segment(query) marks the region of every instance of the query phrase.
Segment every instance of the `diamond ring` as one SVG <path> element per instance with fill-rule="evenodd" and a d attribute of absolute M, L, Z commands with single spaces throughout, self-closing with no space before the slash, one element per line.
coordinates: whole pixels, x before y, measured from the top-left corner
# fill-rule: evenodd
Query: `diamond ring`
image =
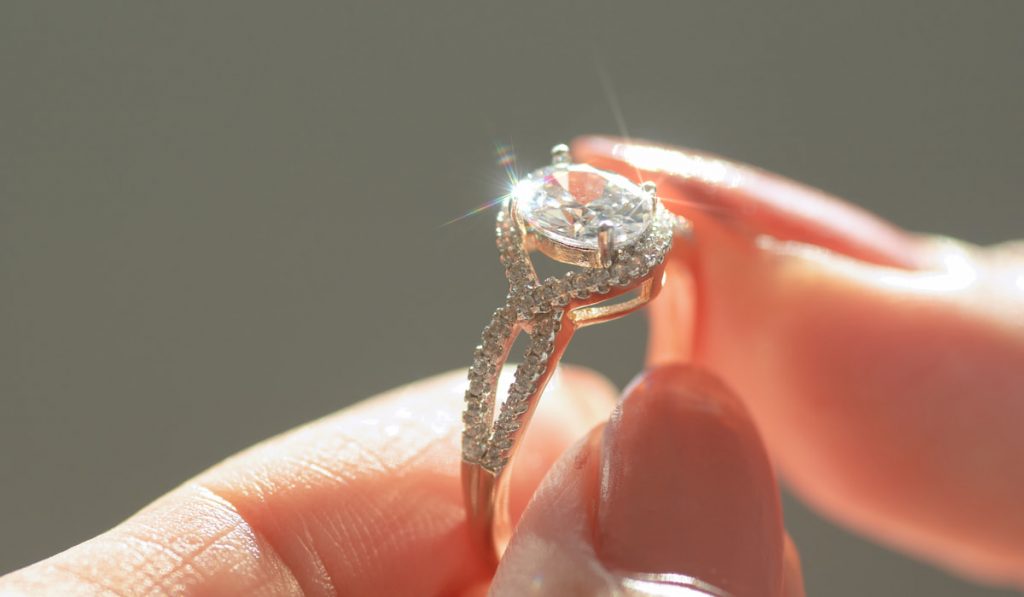
<path fill-rule="evenodd" d="M 576 329 L 620 317 L 643 306 L 657 295 L 663 283 L 665 257 L 676 233 L 686 229 L 687 223 L 667 210 L 659 201 L 654 183 L 635 184 L 624 176 L 572 162 L 568 146 L 559 145 L 552 149 L 552 163 L 519 180 L 505 199 L 497 218 L 497 245 L 509 284 L 508 302 L 496 310 L 474 355 L 465 396 L 462 479 L 469 526 L 477 542 L 497 559 L 512 535 L 507 506 L 508 466 L 537 402 Z M 498 376 L 520 332 L 528 335 L 529 343 L 507 395 L 495 414 Z M 561 276 L 540 280 L 528 255 L 533 249 L 558 262 L 578 267 Z"/>

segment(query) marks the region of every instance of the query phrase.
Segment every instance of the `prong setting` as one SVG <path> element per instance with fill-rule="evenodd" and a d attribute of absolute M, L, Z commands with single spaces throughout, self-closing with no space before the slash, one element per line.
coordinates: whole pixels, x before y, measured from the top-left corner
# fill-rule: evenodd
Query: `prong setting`
<path fill-rule="evenodd" d="M 652 196 L 652 197 L 656 195 L 657 189 L 657 184 L 654 182 L 649 180 L 644 182 L 640 185 L 642 190 Z"/>
<path fill-rule="evenodd" d="M 612 263 L 614 252 L 614 226 L 610 221 L 605 221 L 600 224 L 597 237 L 598 241 L 598 257 L 601 267 L 609 267 Z"/>
<path fill-rule="evenodd" d="M 569 146 L 566 144 L 557 144 L 551 149 L 552 165 L 558 166 L 571 164 L 572 160 Z"/>

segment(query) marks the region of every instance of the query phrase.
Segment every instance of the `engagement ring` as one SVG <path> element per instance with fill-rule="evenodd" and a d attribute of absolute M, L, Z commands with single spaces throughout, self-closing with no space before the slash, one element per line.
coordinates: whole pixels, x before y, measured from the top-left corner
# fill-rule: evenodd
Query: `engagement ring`
<path fill-rule="evenodd" d="M 498 559 L 512 533 L 507 509 L 508 465 L 545 387 L 577 328 L 618 318 L 641 307 L 657 295 L 664 281 L 664 260 L 675 235 L 688 227 L 686 222 L 668 211 L 659 201 L 654 183 L 636 184 L 621 175 L 572 162 L 568 146 L 559 145 L 552 149 L 552 163 L 518 181 L 503 202 L 497 218 L 497 245 L 510 287 L 506 304 L 496 310 L 474 355 L 465 396 L 462 478 L 469 525 L 480 545 Z M 519 333 L 526 333 L 530 339 L 510 388 L 495 417 L 498 376 Z M 578 266 L 564 275 L 540 280 L 527 254 L 535 250 L 561 263 Z"/>

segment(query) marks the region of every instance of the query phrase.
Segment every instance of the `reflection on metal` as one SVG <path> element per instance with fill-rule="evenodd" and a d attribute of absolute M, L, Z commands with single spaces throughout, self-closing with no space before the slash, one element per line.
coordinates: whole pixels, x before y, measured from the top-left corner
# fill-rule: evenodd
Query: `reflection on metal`
<path fill-rule="evenodd" d="M 621 584 L 627 595 L 634 595 L 674 597 L 731 597 L 731 594 L 699 579 L 687 575 L 671 573 L 629 573 L 621 576 Z"/>

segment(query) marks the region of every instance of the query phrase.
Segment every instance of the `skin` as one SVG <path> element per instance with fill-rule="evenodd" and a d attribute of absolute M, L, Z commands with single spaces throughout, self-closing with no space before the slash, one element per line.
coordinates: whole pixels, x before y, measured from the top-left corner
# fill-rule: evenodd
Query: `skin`
<path fill-rule="evenodd" d="M 1024 511 L 1019 507 L 1024 491 L 1024 434 L 1018 432 L 1024 409 L 1024 255 L 1018 243 L 983 248 L 956 241 L 910 235 L 854 207 L 792 181 L 706 155 L 652 145 L 630 145 L 610 138 L 587 138 L 576 144 L 576 158 L 657 181 L 664 201 L 693 220 L 697 240 L 676 256 L 678 277 L 666 303 L 655 302 L 649 358 L 653 363 L 684 359 L 715 372 L 745 400 L 781 473 L 807 501 L 826 515 L 881 542 L 983 582 L 1024 585 Z"/>
<path fill-rule="evenodd" d="M 408 385 L 264 442 L 206 471 L 103 535 L 0 579 L 0 595 L 227 594 L 613 594 L 648 573 L 687 575 L 737 595 L 803 595 L 798 556 L 783 529 L 774 469 L 827 516 L 869 537 L 981 581 L 1024 585 L 1024 512 L 1024 434 L 1017 433 L 1024 409 L 1024 251 L 1012 245 L 988 248 L 912 236 L 822 193 L 756 170 L 690 151 L 605 138 L 583 138 L 572 146 L 575 159 L 657 182 L 664 202 L 693 221 L 695 237 L 672 251 L 667 288 L 652 305 L 648 367 L 617 401 L 615 390 L 596 373 L 565 367 L 545 395 L 513 470 L 511 503 L 521 523 L 496 572 L 472 546 L 465 527 L 458 474 L 462 371 Z"/>

